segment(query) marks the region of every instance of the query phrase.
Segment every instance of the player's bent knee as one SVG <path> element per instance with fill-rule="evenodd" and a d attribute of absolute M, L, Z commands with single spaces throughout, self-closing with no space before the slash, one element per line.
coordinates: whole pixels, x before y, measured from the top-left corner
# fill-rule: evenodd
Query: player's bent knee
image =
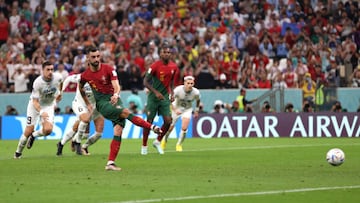
<path fill-rule="evenodd" d="M 24 135 L 27 137 L 31 135 L 34 130 L 34 126 L 29 126 L 25 128 Z"/>
<path fill-rule="evenodd" d="M 184 131 L 184 133 L 187 133 L 188 129 L 186 128 L 182 128 L 182 131 Z"/>
<path fill-rule="evenodd" d="M 44 128 L 43 131 L 44 136 L 47 136 L 51 134 L 52 132 L 52 128 Z"/>
<path fill-rule="evenodd" d="M 128 118 L 128 116 L 129 116 L 131 112 L 126 108 L 124 108 L 121 113 L 120 116 L 123 118 Z"/>
<path fill-rule="evenodd" d="M 80 119 L 82 122 L 89 123 L 91 119 L 91 116 L 87 113 L 82 114 L 80 115 Z"/>

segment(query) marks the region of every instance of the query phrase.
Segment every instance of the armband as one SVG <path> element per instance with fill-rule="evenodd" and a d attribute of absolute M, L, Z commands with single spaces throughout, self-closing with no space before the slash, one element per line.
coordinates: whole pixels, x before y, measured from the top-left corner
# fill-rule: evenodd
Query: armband
<path fill-rule="evenodd" d="M 115 93 L 112 95 L 118 98 L 119 96 L 119 94 L 117 93 Z"/>

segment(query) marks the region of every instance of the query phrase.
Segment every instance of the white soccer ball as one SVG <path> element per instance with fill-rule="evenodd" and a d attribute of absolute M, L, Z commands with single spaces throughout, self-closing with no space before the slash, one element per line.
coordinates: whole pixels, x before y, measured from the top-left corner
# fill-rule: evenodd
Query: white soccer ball
<path fill-rule="evenodd" d="M 341 149 L 337 148 L 333 148 L 328 151 L 326 155 L 326 159 L 328 163 L 334 166 L 338 166 L 342 164 L 345 160 L 345 155 L 343 151 Z"/>

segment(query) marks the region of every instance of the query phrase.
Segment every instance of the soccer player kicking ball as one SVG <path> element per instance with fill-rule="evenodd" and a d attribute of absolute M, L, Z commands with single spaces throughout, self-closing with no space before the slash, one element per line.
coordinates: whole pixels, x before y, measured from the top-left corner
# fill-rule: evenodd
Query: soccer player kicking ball
<path fill-rule="evenodd" d="M 194 87 L 195 80 L 193 76 L 185 76 L 184 79 L 184 85 L 177 86 L 174 90 L 174 102 L 172 102 L 172 123 L 169 130 L 164 137 L 161 142 L 161 146 L 164 151 L 168 138 L 168 137 L 174 127 L 175 124 L 180 117 L 182 118 L 182 123 L 181 130 L 176 146 L 176 151 L 180 152 L 183 151 L 182 144 L 184 142 L 192 114 L 193 109 L 192 106 L 193 101 L 196 101 L 196 108 L 194 112 L 194 117 L 198 117 L 199 108 L 200 102 L 200 96 L 201 98 L 200 91 Z"/>
<path fill-rule="evenodd" d="M 87 56 L 88 68 L 81 74 L 81 78 L 79 84 L 79 88 L 81 95 L 87 106 L 89 112 L 93 112 L 93 107 L 87 97 L 84 87 L 86 83 L 90 84 L 92 90 L 96 101 L 96 109 L 107 119 L 112 120 L 113 126 L 114 136 L 110 146 L 110 150 L 107 163 L 105 167 L 106 170 L 121 171 L 120 167 L 116 166 L 115 161 L 116 158 L 120 149 L 122 132 L 125 125 L 125 119 L 127 119 L 133 123 L 146 129 L 150 129 L 159 134 L 162 132 L 160 128 L 149 123 L 137 116 L 133 114 L 126 108 L 124 108 L 119 95 L 120 93 L 120 87 L 116 70 L 111 66 L 100 62 L 100 51 L 95 47 L 90 47 L 87 52 Z"/>
<path fill-rule="evenodd" d="M 24 132 L 21 136 L 15 153 L 13 158 L 17 159 L 21 158 L 23 150 L 27 142 L 27 148 L 29 149 L 32 147 L 36 137 L 42 136 L 46 136 L 50 135 L 53 129 L 54 117 L 54 110 L 56 103 L 60 101 L 62 96 L 60 93 L 62 86 L 63 81 L 61 75 L 54 72 L 54 65 L 47 61 L 42 64 L 42 75 L 36 78 L 33 84 L 33 88 L 27 108 L 27 122 L 26 127 Z M 33 133 L 34 128 L 37 121 L 40 116 L 41 128 Z"/>

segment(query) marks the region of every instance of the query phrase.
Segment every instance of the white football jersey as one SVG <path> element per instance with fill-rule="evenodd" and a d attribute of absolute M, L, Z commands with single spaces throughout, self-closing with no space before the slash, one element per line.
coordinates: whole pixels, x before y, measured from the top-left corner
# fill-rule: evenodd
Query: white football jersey
<path fill-rule="evenodd" d="M 64 91 L 68 85 L 68 84 L 72 82 L 73 83 L 79 83 L 79 82 L 81 78 L 81 74 L 75 74 L 67 77 L 64 82 L 62 90 Z M 91 88 L 89 84 L 87 83 L 86 83 L 83 88 L 88 99 L 91 104 L 95 104 L 95 99 Z M 75 99 L 79 101 L 82 101 L 85 105 L 85 102 L 84 102 L 79 89 L 79 85 L 78 84 L 76 91 Z"/>
<path fill-rule="evenodd" d="M 55 102 L 56 97 L 59 95 L 60 91 L 60 85 L 63 81 L 63 79 L 61 75 L 56 73 L 53 73 L 53 77 L 51 81 L 48 82 L 43 79 L 43 75 L 36 78 L 33 84 L 33 88 L 32 92 L 30 96 L 30 99 L 39 99 L 39 102 L 41 106 L 49 106 L 54 104 Z"/>
<path fill-rule="evenodd" d="M 191 92 L 185 92 L 185 88 L 184 85 L 178 85 L 174 90 L 174 102 L 172 103 L 175 108 L 181 110 L 192 109 L 192 105 L 193 101 L 200 100 L 200 92 L 197 88 L 193 87 Z"/>

